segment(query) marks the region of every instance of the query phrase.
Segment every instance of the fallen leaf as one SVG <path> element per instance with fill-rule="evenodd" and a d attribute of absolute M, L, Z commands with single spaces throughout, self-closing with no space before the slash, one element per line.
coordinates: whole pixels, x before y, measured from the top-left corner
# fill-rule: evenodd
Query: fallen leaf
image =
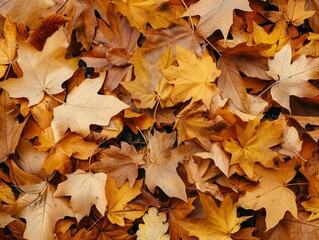
<path fill-rule="evenodd" d="M 204 194 L 199 194 L 200 200 L 205 214 L 205 218 L 201 219 L 197 218 L 190 218 L 178 219 L 177 222 L 179 224 L 188 231 L 190 236 L 195 236 L 199 238 L 204 240 L 213 239 L 220 240 L 231 239 L 232 234 L 236 233 L 240 229 L 240 225 L 245 219 L 245 217 L 237 218 L 236 205 L 232 201 L 229 195 L 226 196 L 219 207 L 218 207 L 213 199 Z"/>
<path fill-rule="evenodd" d="M 279 153 L 286 155 L 290 157 L 298 156 L 302 148 L 302 143 L 304 142 L 300 140 L 298 132 L 296 129 L 297 128 L 286 126 L 283 131 L 283 141 L 281 144 L 282 149 L 279 150 Z"/>
<path fill-rule="evenodd" d="M 77 67 L 77 58 L 69 59 L 65 59 L 64 56 L 66 52 L 68 44 L 62 28 L 61 28 L 47 40 L 43 49 L 41 52 L 36 50 L 30 45 L 21 40 L 19 41 L 18 58 L 17 62 L 23 71 L 23 78 L 12 78 L 0 83 L 0 87 L 6 90 L 12 98 L 19 98 L 24 97 L 29 100 L 29 107 L 38 104 L 43 98 L 45 93 L 52 95 L 60 93 L 64 90 L 61 86 L 63 82 L 64 82 L 70 78 Z"/>
<path fill-rule="evenodd" d="M 175 141 L 176 137 L 176 132 L 168 133 L 165 132 L 161 133 L 154 129 L 154 135 L 149 134 L 148 139 L 148 151 L 146 163 L 144 167 L 146 172 L 145 177 L 145 183 L 150 191 L 153 193 L 156 186 L 160 187 L 169 197 L 176 197 L 181 199 L 187 201 L 185 185 L 182 180 L 177 173 L 176 170 L 178 163 L 183 160 L 183 152 L 188 149 L 183 148 L 185 147 L 180 147 L 173 149 L 173 145 Z"/>
<path fill-rule="evenodd" d="M 128 182 L 126 182 L 120 187 L 122 188 L 117 188 L 115 181 L 110 177 L 109 177 L 106 184 L 106 195 L 108 203 L 107 210 L 107 216 L 111 223 L 116 224 L 120 226 L 125 226 L 124 218 L 134 220 L 144 215 L 144 214 L 147 209 L 143 206 L 131 203 L 128 203 L 141 193 L 141 187 L 144 180 L 136 180 L 134 186 L 130 187 Z"/>
<path fill-rule="evenodd" d="M 200 29 L 200 33 L 205 37 L 209 36 L 217 30 L 220 29 L 223 35 L 225 41 L 226 41 L 229 30 L 233 22 L 233 9 L 239 9 L 245 11 L 252 11 L 247 0 L 239 0 L 235 2 L 228 0 L 212 0 L 214 1 L 206 0 L 200 0 L 190 6 L 183 16 L 193 16 L 200 15 L 200 20 L 196 26 Z M 221 18 L 224 21 L 220 21 Z"/>
<path fill-rule="evenodd" d="M 164 11 L 161 9 L 165 9 L 165 5 L 169 0 L 127 0 L 129 1 L 123 0 L 114 0 L 114 2 L 117 7 L 122 14 L 127 17 L 132 27 L 136 27 L 139 31 L 144 32 L 146 31 L 146 24 L 149 23 L 153 29 L 163 28 L 167 28 L 171 24 L 171 20 L 174 20 L 174 15 L 172 16 L 173 13 L 169 13 L 168 11 Z"/>
<path fill-rule="evenodd" d="M 185 102 L 190 99 L 194 102 L 202 100 L 206 107 L 208 108 L 210 107 L 211 99 L 213 95 L 218 94 L 218 90 L 217 86 L 213 83 L 220 74 L 220 70 L 217 69 L 216 64 L 213 60 L 206 49 L 203 50 L 203 58 L 198 58 L 194 52 L 183 48 L 179 46 L 176 46 L 176 59 L 178 63 L 178 67 L 174 66 L 171 66 L 166 69 L 162 71 L 164 75 L 168 80 L 169 83 L 174 85 L 171 95 L 172 101 L 176 104 L 181 102 Z"/>
<path fill-rule="evenodd" d="M 7 92 L 3 91 L 0 94 L 0 146 L 1 144 L 0 153 L 0 163 L 6 161 L 9 155 L 14 152 L 17 145 L 19 141 L 19 138 L 22 132 L 26 122 L 20 123 L 17 118 L 19 111 L 18 107 L 9 99 Z"/>
<path fill-rule="evenodd" d="M 93 155 L 98 146 L 95 143 L 86 141 L 79 135 L 73 133 L 69 133 L 64 136 L 59 142 L 52 146 L 48 155 L 43 164 L 43 168 L 48 176 L 57 169 L 61 174 L 71 173 L 71 169 L 72 167 L 70 159 L 71 156 L 84 160 L 86 160 Z"/>
<path fill-rule="evenodd" d="M 271 91 L 270 91 L 272 98 L 282 106 L 291 112 L 290 105 L 290 100 L 289 98 L 291 95 L 299 97 L 308 97 L 310 98 L 319 95 L 319 89 L 315 87 L 315 86 L 308 82 L 308 79 L 319 79 L 319 71 L 317 70 L 318 60 L 317 58 L 307 58 L 303 55 L 300 56 L 291 63 L 292 54 L 291 46 L 289 42 L 277 53 L 273 59 L 268 60 L 269 70 L 267 74 L 275 80 L 275 84 L 271 87 Z"/>
<path fill-rule="evenodd" d="M 266 231 L 272 228 L 277 225 L 280 220 L 284 217 L 286 211 L 289 211 L 297 219 L 297 212 L 296 197 L 294 193 L 286 185 L 292 180 L 296 173 L 294 169 L 294 162 L 290 161 L 282 167 L 278 169 L 268 169 L 258 165 L 255 168 L 255 173 L 260 177 L 257 186 L 247 189 L 245 194 L 239 198 L 238 202 L 242 208 L 249 209 L 258 210 L 265 207 L 266 213 Z"/>
<path fill-rule="evenodd" d="M 14 69 L 15 67 L 15 62 L 17 55 L 17 39 L 16 41 L 17 33 L 16 26 L 13 22 L 10 14 L 7 14 L 3 29 L 3 31 L 4 39 L 0 39 L 0 77 L 4 76 L 8 68 L 8 63 L 10 67 L 12 64 Z"/>
<path fill-rule="evenodd" d="M 139 166 L 145 163 L 143 159 L 143 154 L 138 154 L 134 146 L 129 144 L 125 142 L 121 142 L 121 148 L 116 147 L 111 145 L 110 148 L 103 150 L 99 152 L 97 157 L 101 162 L 101 167 L 107 168 L 107 171 L 112 177 L 115 180 L 117 187 L 121 187 L 128 178 L 130 187 L 134 187 L 133 186 L 138 176 L 138 170 Z"/>
<path fill-rule="evenodd" d="M 139 229 L 136 234 L 137 234 L 137 239 L 139 240 L 158 239 L 165 240 L 169 240 L 170 238 L 169 234 L 166 234 L 167 231 L 170 224 L 166 223 L 167 219 L 166 214 L 163 212 L 158 212 L 156 208 L 152 207 L 153 208 L 149 208 L 148 213 L 146 213 L 143 217 L 144 224 L 139 224 Z"/>
<path fill-rule="evenodd" d="M 67 180 L 59 184 L 56 190 L 53 195 L 54 197 L 71 196 L 70 204 L 71 204 L 74 214 L 78 222 L 85 216 L 88 216 L 90 213 L 91 206 L 95 205 L 98 211 L 103 215 L 104 215 L 106 208 L 107 202 L 105 192 L 105 187 L 107 176 L 105 173 L 98 173 L 94 174 L 90 172 L 86 172 L 80 169 L 71 174 L 66 174 Z"/>
<path fill-rule="evenodd" d="M 54 231 L 56 222 L 66 216 L 74 216 L 73 212 L 69 207 L 64 199 L 58 198 L 53 197 L 53 193 L 51 189 L 52 186 L 46 182 L 42 182 L 37 184 L 31 185 L 20 186 L 20 189 L 26 194 L 24 194 L 18 198 L 14 205 L 18 209 L 22 209 L 16 215 L 19 217 L 25 218 L 27 223 L 25 231 L 23 237 L 27 239 L 52 240 L 54 239 Z"/>
<path fill-rule="evenodd" d="M 122 110 L 128 107 L 127 105 L 115 97 L 110 95 L 101 95 L 97 94 L 103 84 L 105 75 L 101 73 L 100 77 L 93 79 L 87 79 L 78 86 L 73 89 L 68 95 L 65 103 L 58 107 L 54 108 L 54 118 L 51 125 L 55 136 L 55 141 L 58 141 L 69 128 L 73 132 L 75 132 L 83 136 L 89 135 L 90 131 L 89 126 L 92 124 L 96 124 L 104 126 L 108 125 L 111 118 Z"/>
<path fill-rule="evenodd" d="M 236 129 L 238 141 L 231 138 L 231 139 L 224 142 L 224 149 L 228 152 L 232 154 L 230 165 L 238 163 L 243 170 L 249 178 L 252 178 L 254 173 L 254 163 L 258 162 L 262 164 L 263 166 L 270 167 L 274 165 L 272 162 L 274 158 L 279 154 L 270 148 L 282 142 L 281 134 L 283 129 L 284 129 L 285 123 L 283 120 L 270 121 L 266 121 L 260 122 L 260 117 L 257 117 L 253 120 L 248 122 L 248 126 L 244 129 L 239 126 L 238 125 Z"/>
<path fill-rule="evenodd" d="M 4 181 L 0 180 L 0 199 L 5 203 L 10 205 L 14 203 L 16 199 L 14 194 L 10 186 L 7 185 Z"/>
<path fill-rule="evenodd" d="M 187 174 L 188 182 L 192 184 L 195 184 L 197 190 L 198 190 L 203 193 L 208 193 L 215 197 L 217 199 L 221 201 L 223 200 L 223 196 L 220 190 L 216 184 L 214 184 L 212 178 L 217 176 L 220 172 L 218 168 L 216 166 L 212 165 L 210 160 L 208 159 L 200 159 L 199 161 L 195 161 L 192 157 L 187 161 L 185 161 L 184 167 L 185 167 Z"/>
<path fill-rule="evenodd" d="M 9 0 L 7 1 L 2 1 L 0 8 L 0 12 L 4 17 L 9 11 L 12 16 L 13 21 L 19 23 L 25 23 L 27 26 L 32 27 L 36 26 L 40 21 L 39 19 L 41 18 L 45 11 L 49 9 L 50 7 L 54 5 L 54 1 L 50 0 L 29 0 L 25 1 L 13 0 Z"/>

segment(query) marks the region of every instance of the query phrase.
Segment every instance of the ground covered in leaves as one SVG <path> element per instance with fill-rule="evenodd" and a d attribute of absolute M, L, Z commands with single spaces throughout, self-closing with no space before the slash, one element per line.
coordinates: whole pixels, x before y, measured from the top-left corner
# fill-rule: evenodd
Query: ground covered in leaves
<path fill-rule="evenodd" d="M 318 173 L 319 107 L 319 0 L 313 0 L 99 0 L 1 0 L 0 5 L 0 201 L 0 239 L 153 239 L 319 239 L 319 177 Z"/>

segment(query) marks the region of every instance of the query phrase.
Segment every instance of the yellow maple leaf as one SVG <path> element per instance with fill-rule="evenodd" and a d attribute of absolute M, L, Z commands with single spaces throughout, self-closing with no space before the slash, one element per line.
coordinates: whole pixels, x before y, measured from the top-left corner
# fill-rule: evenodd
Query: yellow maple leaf
<path fill-rule="evenodd" d="M 197 57 L 194 51 L 188 50 L 177 45 L 176 48 L 176 59 L 178 63 L 178 66 L 171 66 L 166 69 L 162 71 L 165 76 L 169 81 L 169 83 L 174 85 L 171 95 L 172 100 L 175 104 L 177 103 L 184 102 L 192 98 L 192 102 L 202 100 L 205 105 L 209 110 L 210 106 L 212 95 L 218 94 L 218 90 L 217 86 L 213 83 L 220 74 L 220 70 L 217 69 L 216 64 L 213 60 L 206 49 L 204 49 L 202 58 Z"/>
<path fill-rule="evenodd" d="M 245 194 L 239 198 L 239 203 L 241 207 L 248 209 L 258 210 L 262 208 L 266 208 L 266 223 L 267 231 L 277 225 L 280 220 L 284 217 L 286 211 L 291 212 L 294 217 L 297 218 L 297 212 L 296 197 L 294 193 L 287 187 L 287 183 L 292 180 L 296 173 L 294 169 L 294 161 L 290 161 L 278 169 L 268 169 L 263 167 L 259 165 L 255 167 L 255 173 L 260 176 L 258 185 L 249 189 L 247 189 Z"/>
<path fill-rule="evenodd" d="M 132 98 L 140 101 L 136 103 L 139 108 L 153 108 L 158 100 L 162 107 L 167 106 L 172 106 L 169 103 L 169 95 L 171 91 L 172 86 L 168 84 L 162 73 L 159 71 L 168 67 L 172 63 L 173 59 L 173 54 L 170 48 L 163 54 L 159 58 L 156 65 L 152 65 L 145 60 L 140 49 L 138 47 L 135 52 L 133 57 L 134 63 L 134 73 L 136 77 L 134 81 L 121 83 L 130 93 Z"/>
<path fill-rule="evenodd" d="M 224 149 L 228 152 L 232 154 L 230 165 L 238 163 L 243 170 L 249 178 L 252 178 L 253 176 L 254 163 L 258 162 L 265 166 L 272 166 L 272 160 L 279 154 L 270 148 L 282 142 L 281 134 L 285 125 L 285 120 L 268 121 L 264 121 L 260 123 L 260 117 L 257 117 L 253 120 L 249 121 L 246 128 L 242 129 L 241 127 L 237 126 L 237 137 L 238 141 L 231 138 L 230 140 L 224 141 Z"/>
<path fill-rule="evenodd" d="M 169 0 L 115 0 L 113 1 L 119 10 L 121 14 L 127 17 L 132 27 L 136 27 L 139 31 L 144 32 L 146 31 L 146 24 L 149 23 L 153 29 L 163 28 L 167 28 L 171 23 L 174 19 L 174 14 L 170 13 L 163 7 Z"/>
<path fill-rule="evenodd" d="M 199 194 L 200 200 L 206 217 L 202 219 L 198 218 L 190 218 L 178 219 L 176 220 L 178 224 L 188 231 L 190 236 L 195 236 L 202 240 L 209 240 L 213 239 L 218 240 L 223 240 L 232 239 L 231 235 L 239 231 L 241 222 L 242 222 L 247 218 L 243 217 L 239 218 L 237 217 L 236 204 L 233 203 L 231 198 L 228 194 L 227 197 L 226 195 L 219 208 L 212 198 L 204 194 Z"/>
<path fill-rule="evenodd" d="M 17 42 L 16 38 L 17 34 L 16 26 L 13 22 L 10 14 L 8 14 L 5 21 L 4 25 L 3 30 L 4 39 L 0 39 L 0 77 L 3 77 L 8 67 L 8 64 L 15 64 L 14 61 L 16 59 L 17 53 Z M 14 65 L 13 68 L 15 69 Z"/>
<path fill-rule="evenodd" d="M 288 30 L 288 26 L 286 20 L 282 19 L 275 23 L 274 27 L 270 33 L 269 34 L 260 26 L 254 22 L 253 23 L 253 31 L 252 35 L 254 40 L 257 44 L 268 44 L 270 45 L 269 49 L 264 50 L 260 50 L 261 55 L 265 57 L 272 57 L 275 55 L 276 51 L 280 50 L 289 40 Z"/>
<path fill-rule="evenodd" d="M 94 142 L 85 141 L 81 136 L 73 133 L 69 133 L 64 136 L 59 142 L 51 147 L 50 151 L 43 164 L 43 168 L 48 176 L 55 170 L 59 170 L 58 171 L 63 174 L 71 172 L 72 165 L 71 164 L 70 157 L 73 156 L 83 160 L 88 158 L 93 155 L 95 150 L 96 150 L 97 146 Z M 48 134 L 52 137 L 52 134 Z M 52 140 L 51 143 L 55 143 Z"/>
<path fill-rule="evenodd" d="M 299 26 L 303 24 L 305 19 L 307 19 L 313 15 L 316 11 L 311 10 L 309 11 L 305 11 L 305 4 L 306 4 L 305 0 L 288 0 L 288 2 L 286 1 L 279 2 L 279 10 L 283 11 L 284 15 L 288 22 L 292 22 L 291 23 L 296 26 Z"/>
<path fill-rule="evenodd" d="M 108 201 L 107 212 L 107 216 L 111 223 L 121 226 L 125 226 L 124 218 L 132 220 L 139 218 L 144 215 L 144 214 L 147 209 L 145 206 L 138 205 L 133 203 L 128 203 L 136 197 L 141 193 L 141 187 L 143 183 L 143 180 L 136 180 L 134 185 L 130 188 L 129 182 L 126 181 L 120 188 L 117 187 L 115 182 L 112 177 L 108 177 L 106 185 L 106 196 Z"/>
<path fill-rule="evenodd" d="M 200 142 L 205 142 L 214 129 L 214 121 L 209 119 L 205 118 L 205 114 L 207 109 L 202 103 L 196 102 L 191 104 L 181 111 L 176 117 L 174 126 L 178 131 L 178 144 L 190 139 L 197 138 Z"/>

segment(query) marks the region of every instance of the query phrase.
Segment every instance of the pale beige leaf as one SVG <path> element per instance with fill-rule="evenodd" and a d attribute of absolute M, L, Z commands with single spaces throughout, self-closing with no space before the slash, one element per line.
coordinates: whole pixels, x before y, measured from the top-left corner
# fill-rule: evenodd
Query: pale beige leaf
<path fill-rule="evenodd" d="M 284 154 L 290 157 L 292 157 L 298 155 L 302 148 L 302 142 L 299 137 L 298 131 L 293 127 L 286 126 L 283 131 L 283 141 L 281 144 L 282 149 L 279 150 L 279 153 Z"/>
<path fill-rule="evenodd" d="M 176 132 L 168 133 L 165 132 L 161 133 L 155 130 L 154 131 L 154 135 L 149 134 L 148 138 L 149 142 L 148 147 L 147 162 L 144 167 L 146 172 L 145 183 L 151 192 L 154 192 L 156 186 L 160 187 L 169 197 L 176 197 L 181 199 L 187 201 L 186 191 L 184 183 L 177 173 L 176 170 L 178 163 L 182 161 L 184 152 L 188 149 L 183 147 L 186 146 L 181 146 L 177 148 L 173 149 L 173 145 L 176 139 Z"/>
<path fill-rule="evenodd" d="M 75 132 L 83 136 L 87 136 L 90 132 L 89 126 L 92 124 L 97 124 L 102 126 L 106 126 L 109 124 L 111 117 L 128 107 L 127 105 L 115 97 L 110 95 L 99 95 L 97 93 L 103 85 L 105 73 L 100 75 L 100 77 L 93 79 L 85 79 L 79 86 L 74 88 L 67 96 L 66 103 L 58 107 L 54 108 L 54 118 L 51 125 L 54 132 L 55 140 L 57 142 L 70 127 L 71 132 Z"/>
<path fill-rule="evenodd" d="M 291 63 L 292 55 L 290 42 L 277 53 L 273 59 L 268 60 L 269 69 L 266 73 L 276 81 L 276 82 L 272 87 L 270 92 L 273 99 L 277 102 L 282 106 L 291 112 L 290 105 L 290 100 L 289 98 L 291 95 L 299 97 L 308 97 L 310 98 L 319 95 L 319 89 L 315 87 L 315 86 L 308 82 L 308 79 L 319 79 L 319 72 L 318 68 L 319 60 L 318 58 L 313 58 L 309 57 L 307 58 L 303 55 L 300 56 L 295 60 Z"/>
<path fill-rule="evenodd" d="M 169 240 L 170 238 L 169 234 L 166 234 L 168 229 L 169 225 L 170 224 L 166 223 L 167 219 L 165 212 L 162 212 L 158 213 L 157 209 L 153 207 L 148 209 L 148 213 L 143 216 L 143 218 L 144 224 L 139 224 L 139 229 L 136 234 L 137 234 L 137 239 L 140 240 Z"/>
<path fill-rule="evenodd" d="M 34 146 L 27 140 L 25 140 L 21 138 L 17 147 L 17 151 L 20 157 L 20 159 L 16 160 L 16 162 L 21 168 L 23 170 L 26 172 L 39 177 L 41 178 L 43 164 L 48 154 L 47 152 L 43 152 L 36 150 Z"/>
<path fill-rule="evenodd" d="M 23 71 L 23 78 L 12 78 L 0 83 L 0 87 L 4 88 L 12 98 L 19 98 L 26 97 L 29 101 L 29 106 L 32 106 L 40 102 L 43 98 L 45 93 L 48 93 L 49 95 L 61 93 L 64 90 L 61 86 L 63 82 L 69 79 L 77 68 L 77 58 L 69 59 L 64 58 L 68 45 L 66 38 L 63 31 L 62 26 L 58 31 L 49 38 L 48 38 L 42 51 L 38 51 L 22 40 L 19 41 L 18 58 L 17 62 Z"/>
<path fill-rule="evenodd" d="M 286 186 L 288 182 L 292 180 L 296 173 L 294 169 L 293 160 L 279 169 L 267 169 L 258 165 L 259 166 L 255 166 L 255 173 L 260 176 L 258 185 L 252 188 L 246 190 L 246 193 L 240 197 L 238 201 L 241 207 L 248 209 L 258 210 L 265 207 L 266 213 L 266 223 L 267 231 L 277 225 L 279 221 L 283 218 L 287 210 L 297 219 L 297 212 L 296 197 L 294 193 Z"/>
<path fill-rule="evenodd" d="M 213 143 L 210 148 L 209 152 L 200 152 L 195 154 L 194 156 L 196 156 L 200 157 L 204 159 L 212 159 L 215 163 L 218 168 L 227 176 L 228 176 L 229 172 L 229 168 L 230 160 L 229 158 L 219 145 L 215 143 Z"/>
<path fill-rule="evenodd" d="M 20 190 L 21 188 L 25 194 L 20 197 L 17 201 L 14 206 L 18 209 L 22 209 L 17 215 L 25 219 L 27 223 L 25 231 L 23 237 L 27 239 L 52 240 L 54 239 L 54 233 L 55 225 L 58 220 L 63 218 L 67 216 L 73 217 L 74 215 L 71 209 L 67 204 L 64 199 L 58 198 L 53 197 L 53 193 L 50 186 L 47 182 L 43 182 L 38 184 L 25 186 L 20 186 Z"/>
<path fill-rule="evenodd" d="M 50 7 L 54 5 L 54 1 L 50 0 L 26 0 L 22 1 L 12 0 L 8 0 L 0 6 L 0 13 L 4 16 L 9 12 L 11 13 L 13 21 L 19 23 L 24 23 L 30 27 L 33 27 L 39 23 L 40 23 L 40 19 L 45 11 Z"/>
<path fill-rule="evenodd" d="M 105 192 L 105 187 L 107 176 L 105 173 L 98 173 L 94 174 L 90 172 L 86 172 L 80 169 L 71 174 L 66 174 L 67 180 L 59 184 L 57 189 L 52 196 L 56 197 L 67 196 L 72 196 L 70 201 L 73 211 L 78 222 L 85 216 L 88 216 L 92 205 L 95 205 L 98 211 L 103 215 L 106 209 L 107 202 Z"/>
<path fill-rule="evenodd" d="M 194 16 L 199 15 L 201 18 L 197 25 L 201 32 L 205 37 L 209 36 L 217 30 L 220 29 L 223 35 L 225 40 L 226 40 L 230 28 L 233 22 L 233 9 L 239 9 L 245 11 L 253 11 L 249 6 L 248 0 L 239 0 L 235 1 L 229 0 L 201 0 L 193 4 L 192 4 L 184 14 L 184 16 Z"/>

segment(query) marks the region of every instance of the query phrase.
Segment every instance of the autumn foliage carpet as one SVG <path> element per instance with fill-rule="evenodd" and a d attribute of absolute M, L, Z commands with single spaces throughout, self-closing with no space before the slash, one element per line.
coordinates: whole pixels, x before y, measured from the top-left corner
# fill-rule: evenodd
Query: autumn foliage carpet
<path fill-rule="evenodd" d="M 319 239 L 319 148 L 319 0 L 80 0 L 0 0 L 0 239 L 61 240 L 92 239 L 189 240 Z"/>

